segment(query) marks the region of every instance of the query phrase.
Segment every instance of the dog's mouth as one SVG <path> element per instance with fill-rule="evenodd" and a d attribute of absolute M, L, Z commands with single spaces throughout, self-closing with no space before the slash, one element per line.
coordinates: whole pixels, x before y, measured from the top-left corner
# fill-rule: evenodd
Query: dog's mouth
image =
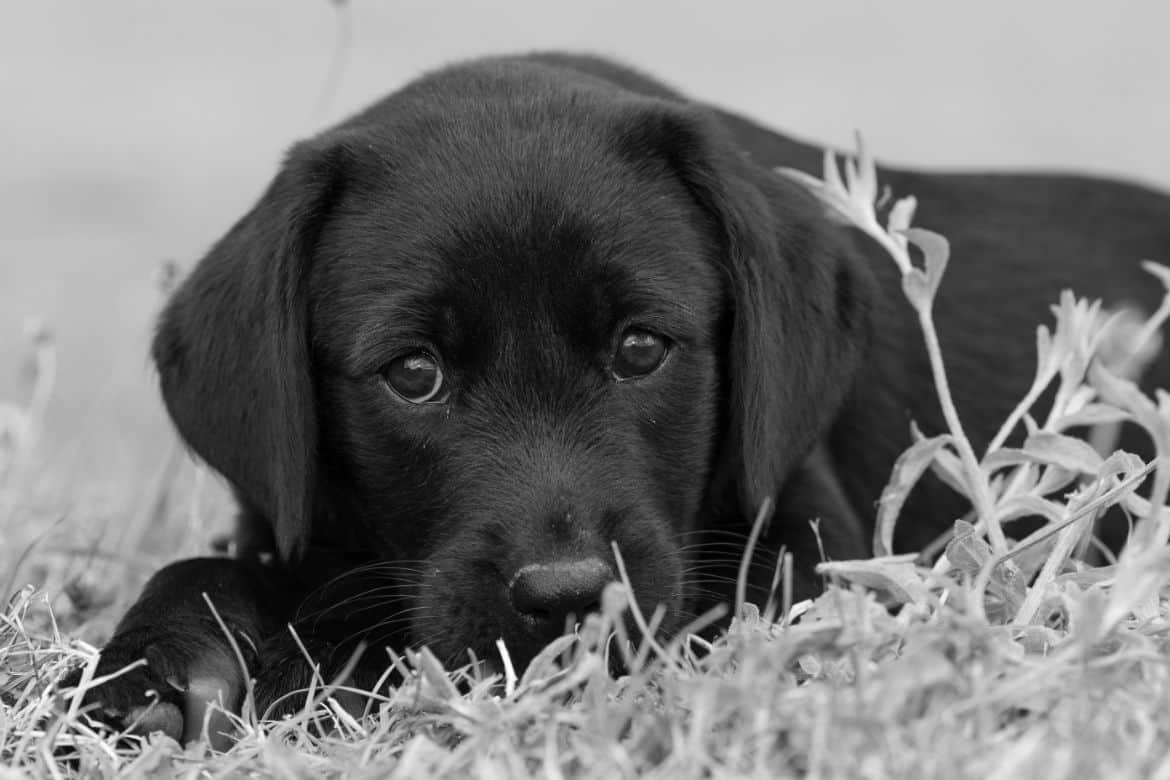
<path fill-rule="evenodd" d="M 634 644 L 641 640 L 641 631 L 629 610 L 615 605 L 606 589 L 618 584 L 620 594 L 625 590 L 612 562 L 593 556 L 525 564 L 504 581 L 467 578 L 465 569 L 454 571 L 450 577 L 442 577 L 442 567 L 433 567 L 431 575 L 419 583 L 417 598 L 412 606 L 411 637 L 413 646 L 426 646 L 449 669 L 477 663 L 484 670 L 501 673 L 509 668 L 519 676 L 539 654 L 560 637 L 579 632 L 590 618 L 604 613 L 611 629 L 616 621 L 621 621 L 621 630 L 615 632 Z M 645 576 L 651 565 L 639 565 L 638 576 L 628 575 L 645 620 L 658 611 L 662 612 L 653 624 L 654 634 L 667 635 L 677 628 L 683 607 Z M 630 600 L 627 596 L 618 600 L 624 607 Z"/>

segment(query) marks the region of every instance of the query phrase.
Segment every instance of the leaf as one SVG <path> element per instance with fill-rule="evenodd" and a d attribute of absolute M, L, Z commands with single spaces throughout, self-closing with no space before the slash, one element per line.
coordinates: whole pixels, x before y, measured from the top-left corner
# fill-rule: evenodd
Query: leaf
<path fill-rule="evenodd" d="M 1001 469 L 1026 463 L 1034 463 L 1035 459 L 1031 457 L 1020 448 L 1002 447 L 984 457 L 981 467 L 989 474 Z"/>
<path fill-rule="evenodd" d="M 1158 595 L 1170 582 L 1170 548 L 1157 547 L 1130 554 L 1129 548 L 1123 552 L 1117 565 L 1115 579 L 1109 592 L 1103 620 L 1103 629 L 1109 630 L 1122 620 L 1131 615 L 1145 622 L 1158 616 Z"/>
<path fill-rule="evenodd" d="M 1065 510 L 1061 505 L 1035 495 L 1020 495 L 1009 498 L 996 507 L 997 513 L 1001 523 L 1025 517 L 1040 516 L 1054 523 L 1063 521 L 1066 517 Z"/>
<path fill-rule="evenodd" d="M 1078 473 L 1054 466 L 1050 466 L 1041 470 L 1041 475 L 1033 489 L 1034 493 L 1040 495 L 1049 495 L 1065 489 L 1078 478 Z"/>
<path fill-rule="evenodd" d="M 1040 431 L 1040 427 L 1033 416 L 1029 413 L 1024 415 L 1023 421 L 1024 423 L 1026 432 L 1028 436 L 1034 435 Z"/>
<path fill-rule="evenodd" d="M 1103 400 L 1111 404 L 1135 415 L 1154 414 L 1156 410 L 1153 402 L 1143 394 L 1134 382 L 1118 377 L 1099 363 L 1094 361 L 1088 372 L 1089 383 L 1099 392 Z"/>
<path fill-rule="evenodd" d="M 1073 586 L 1083 590 L 1092 586 L 1111 581 L 1116 576 L 1116 566 L 1112 565 L 1088 567 L 1082 570 L 1064 573 L 1054 578 L 1053 583 L 1056 587 Z"/>
<path fill-rule="evenodd" d="M 1004 634 L 1011 637 L 1016 645 L 1027 653 L 1040 656 L 1045 655 L 1060 644 L 1063 638 L 1062 634 L 1051 628 L 1040 625 L 1030 625 L 1022 626 L 1011 625 L 1000 627 Z"/>
<path fill-rule="evenodd" d="M 1102 456 L 1085 441 L 1062 434 L 1047 432 L 1039 432 L 1028 437 L 1021 448 L 1002 448 L 988 455 L 982 464 L 990 471 L 1006 466 L 1027 463 L 1056 466 L 1078 473 L 1095 475 L 1103 462 Z"/>
<path fill-rule="evenodd" d="M 967 576 L 975 577 L 992 554 L 991 548 L 981 537 L 976 534 L 974 526 L 967 522 L 960 520 L 954 523 L 951 540 L 947 545 L 945 554 L 951 565 Z"/>
<path fill-rule="evenodd" d="M 844 631 L 844 624 L 839 621 L 817 621 L 807 624 L 803 623 L 787 626 L 781 631 L 777 633 L 778 645 L 784 656 L 791 658 L 802 655 L 831 649 Z"/>
<path fill-rule="evenodd" d="M 997 615 L 1006 622 L 1016 615 L 1026 599 L 1028 590 L 1026 582 L 1017 565 L 1012 560 L 1005 560 L 994 567 L 988 583 L 987 596 L 998 599 L 1000 603 L 985 606 L 989 620 L 994 620 Z"/>
<path fill-rule="evenodd" d="M 892 554 L 894 529 L 901 510 L 911 490 L 939 451 L 950 442 L 952 437 L 948 434 L 918 440 L 898 458 L 892 470 L 890 479 L 879 499 L 874 541 L 874 555 L 878 557 Z"/>
<path fill-rule="evenodd" d="M 940 643 L 936 646 L 921 646 L 881 666 L 877 671 L 883 695 L 875 697 L 867 707 L 867 717 L 872 717 L 877 722 L 896 722 L 909 703 L 929 700 L 929 692 L 936 687 L 947 689 L 953 686 L 957 675 L 956 666 L 948 656 L 944 645 Z"/>
<path fill-rule="evenodd" d="M 987 595 L 998 600 L 986 608 L 989 619 L 999 618 L 1008 619 L 1017 612 L 1027 593 L 1027 586 L 1017 566 L 1010 560 L 1004 560 L 995 566 L 988 583 Z M 991 548 L 976 532 L 972 524 L 957 520 L 953 528 L 953 535 L 945 554 L 952 566 L 968 578 L 974 579 L 993 557 Z"/>
<path fill-rule="evenodd" d="M 1161 348 L 1161 337 L 1153 332 L 1150 339 L 1145 334 L 1147 319 L 1142 309 L 1135 304 L 1126 302 L 1121 304 L 1110 312 L 1107 325 L 1101 335 L 1096 353 L 1096 358 L 1120 376 L 1130 379 L 1138 378 L 1150 361 Z"/>
<path fill-rule="evenodd" d="M 1041 374 L 1047 366 L 1047 362 L 1052 352 L 1052 337 L 1048 328 L 1043 325 L 1037 326 L 1037 362 L 1038 368 L 1037 373 Z"/>
<path fill-rule="evenodd" d="M 1103 462 L 1103 457 L 1084 440 L 1057 433 L 1041 432 L 1029 437 L 1024 443 L 1023 450 L 1044 459 L 1048 463 L 1072 470 L 1095 474 Z"/>
<path fill-rule="evenodd" d="M 1138 517 L 1145 518 L 1149 518 L 1153 516 L 1154 508 L 1150 501 L 1134 492 L 1130 492 L 1122 496 L 1118 503 L 1128 512 Z M 1166 520 L 1170 520 L 1170 509 L 1163 507 L 1158 513 L 1160 517 Z"/>
<path fill-rule="evenodd" d="M 1170 267 L 1157 262 L 1147 260 L 1141 262 L 1141 267 L 1148 272 L 1154 275 L 1170 290 Z"/>
<path fill-rule="evenodd" d="M 1094 361 L 1089 370 L 1089 383 L 1098 390 L 1104 400 L 1133 414 L 1133 420 L 1146 429 L 1154 441 L 1159 453 L 1170 453 L 1170 415 L 1161 414 L 1154 402 L 1142 393 L 1135 383 L 1115 375 L 1098 361 Z"/>
<path fill-rule="evenodd" d="M 1104 403 L 1089 403 L 1074 413 L 1065 415 L 1054 421 L 1054 426 L 1062 430 L 1075 427 L 1086 426 L 1091 426 L 1124 422 L 1131 419 L 1131 415 L 1113 405 Z"/>
<path fill-rule="evenodd" d="M 433 689 L 433 693 L 440 702 L 460 698 L 460 693 L 441 663 L 428 647 L 423 646 L 416 652 L 411 653 L 409 657 L 418 673 L 420 680 L 428 684 Z"/>
<path fill-rule="evenodd" d="M 1097 473 L 1098 480 L 1124 473 L 1131 473 L 1139 471 L 1145 468 L 1146 464 L 1141 457 L 1123 450 L 1117 450 L 1108 457 L 1102 464 Z"/>
<path fill-rule="evenodd" d="M 577 636 L 573 634 L 566 634 L 555 639 L 543 649 L 530 661 L 523 674 L 518 686 L 518 690 L 523 690 L 540 682 L 562 675 L 564 671 L 559 664 L 560 657 L 579 641 Z"/>
<path fill-rule="evenodd" d="M 944 449 L 937 453 L 935 458 L 931 465 L 932 472 L 942 481 L 958 494 L 970 500 L 973 498 L 973 492 L 968 484 L 966 475 L 960 459 L 955 453 L 948 449 Z"/>
<path fill-rule="evenodd" d="M 1089 647 L 1105 637 L 1109 628 L 1105 621 L 1107 602 L 1108 598 L 1103 590 L 1099 588 L 1093 588 L 1080 593 L 1076 601 L 1076 616 L 1071 622 L 1071 631 Z"/>
<path fill-rule="evenodd" d="M 899 604 L 924 604 L 928 599 L 929 591 L 913 560 L 914 556 L 887 556 L 866 560 L 836 561 L 819 563 L 815 570 L 820 574 L 848 581 L 886 594 Z"/>
<path fill-rule="evenodd" d="M 894 203 L 889 212 L 887 222 L 887 232 L 896 239 L 902 234 L 909 229 L 917 206 L 916 198 L 912 196 L 907 196 Z M 903 235 L 902 240 L 905 240 Z"/>
<path fill-rule="evenodd" d="M 1068 394 L 1064 405 L 1066 414 L 1074 414 L 1078 412 L 1097 396 L 1096 392 L 1091 387 L 1082 384 Z"/>
<path fill-rule="evenodd" d="M 940 283 L 950 256 L 950 246 L 946 238 L 941 235 L 925 229 L 912 227 L 905 231 L 906 237 L 923 252 L 925 261 L 924 268 L 929 290 L 929 295 L 932 301 Z"/>
<path fill-rule="evenodd" d="M 858 200 L 860 205 L 871 210 L 878 197 L 878 186 L 876 165 L 872 155 L 864 143 L 864 139 L 860 132 L 855 132 L 855 145 L 857 152 L 855 159 L 847 162 L 848 169 L 852 174 L 850 183 L 850 192 Z"/>
<path fill-rule="evenodd" d="M 793 168 L 779 167 L 774 169 L 775 173 L 789 179 L 805 188 L 820 201 L 826 209 L 826 217 L 845 225 L 853 225 L 853 219 L 850 213 L 835 193 L 831 192 L 824 182 L 812 175 Z"/>
<path fill-rule="evenodd" d="M 919 269 L 911 267 L 904 272 L 902 278 L 902 287 L 904 294 L 916 310 L 921 311 L 928 309 L 932 299 L 929 280 L 925 273 Z"/>

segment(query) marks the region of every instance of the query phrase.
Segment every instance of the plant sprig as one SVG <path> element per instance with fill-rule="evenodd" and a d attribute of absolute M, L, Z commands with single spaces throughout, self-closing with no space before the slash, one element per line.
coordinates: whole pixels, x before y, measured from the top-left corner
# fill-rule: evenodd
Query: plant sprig
<path fill-rule="evenodd" d="M 1170 394 L 1158 391 L 1156 403 L 1143 394 L 1134 382 L 1160 348 L 1160 329 L 1170 315 L 1170 269 L 1147 260 L 1142 266 L 1167 285 L 1167 293 L 1155 314 L 1146 319 L 1130 308 L 1107 311 L 1099 301 L 1080 300 L 1067 290 L 1053 308 L 1055 328 L 1037 327 L 1037 367 L 1029 390 L 1004 421 L 980 458 L 966 435 L 954 403 L 933 316 L 933 303 L 951 254 L 948 242 L 937 233 L 909 226 L 917 204 L 912 196 L 895 201 L 883 226 L 876 212 L 879 188 L 875 163 L 859 137 L 857 156 L 843 159 L 843 178 L 834 152 L 825 151 L 823 180 L 789 168 L 777 171 L 809 188 L 838 219 L 860 228 L 886 250 L 901 272 L 903 292 L 918 317 L 947 430 L 928 437 L 912 424 L 913 445 L 898 459 L 879 504 L 874 539 L 875 556 L 892 561 L 893 531 L 906 497 L 928 468 L 972 503 L 975 522 L 962 533 L 964 548 L 956 548 L 957 537 L 933 565 L 935 578 L 954 569 L 956 555 L 971 564 L 972 591 L 968 600 L 973 613 L 985 621 L 988 587 L 1001 595 L 1015 593 L 1004 617 L 1017 626 L 1034 622 L 1049 590 L 1065 570 L 1077 549 L 1086 549 L 1096 519 L 1117 503 L 1138 511 L 1142 519 L 1121 560 L 1148 560 L 1170 541 L 1170 511 L 1163 506 L 1170 492 Z M 1132 420 L 1149 432 L 1158 455 L 1150 465 L 1125 452 L 1105 457 L 1117 444 L 1119 425 Z M 1008 538 L 1003 524 L 1024 516 L 1044 517 L 1049 523 L 1019 543 Z M 1057 385 L 1053 403 L 1041 424 L 1033 418 L 1032 409 L 1055 381 Z M 1141 500 L 1134 491 L 1151 469 L 1155 475 L 1150 501 Z M 873 578 L 872 565 L 864 575 L 851 563 L 824 569 Z M 1065 433 L 1078 426 L 1092 426 L 1091 444 Z M 1046 557 L 1018 565 L 1026 550 L 1046 549 Z M 1008 440 L 1024 425 L 1023 445 L 1008 447 Z M 921 251 L 925 262 L 920 269 L 911 260 L 910 246 Z M 986 551 L 968 541 L 987 535 Z M 1062 503 L 1051 496 L 1074 485 Z"/>

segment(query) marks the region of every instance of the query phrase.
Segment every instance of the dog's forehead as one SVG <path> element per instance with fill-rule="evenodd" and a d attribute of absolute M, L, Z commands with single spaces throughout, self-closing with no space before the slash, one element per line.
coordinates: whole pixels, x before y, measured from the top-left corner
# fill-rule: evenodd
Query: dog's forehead
<path fill-rule="evenodd" d="M 326 233 L 315 274 L 319 295 L 315 319 L 330 333 L 349 334 L 344 349 L 353 360 L 387 351 L 385 342 L 430 341 L 443 336 L 473 341 L 480 350 L 498 333 L 582 334 L 582 326 L 593 326 L 599 338 L 610 338 L 609 330 L 630 319 L 696 340 L 708 337 L 722 303 L 722 283 L 711 226 L 680 180 L 635 169 L 615 156 L 607 156 L 589 140 L 536 136 L 526 145 L 475 150 L 462 145 L 434 143 L 391 168 L 388 176 L 368 178 L 348 200 L 343 215 Z"/>

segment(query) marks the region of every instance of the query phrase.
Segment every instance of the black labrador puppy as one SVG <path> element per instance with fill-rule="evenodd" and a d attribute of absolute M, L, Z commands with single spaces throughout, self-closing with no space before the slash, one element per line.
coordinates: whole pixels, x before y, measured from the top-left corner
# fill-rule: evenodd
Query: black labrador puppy
<path fill-rule="evenodd" d="M 93 693 L 113 718 L 136 716 L 149 688 L 162 698 L 145 725 L 196 734 L 200 697 L 217 689 L 235 706 L 245 687 L 228 634 L 242 651 L 262 709 L 307 682 L 310 670 L 286 625 L 291 623 L 328 677 L 359 646 L 428 646 L 448 663 L 492 657 L 501 637 L 518 665 L 596 604 L 603 586 L 616 578 L 616 543 L 642 610 L 666 609 L 661 629 L 669 634 L 712 600 L 726 599 L 746 532 L 765 498 L 777 500 L 752 577 L 753 599 L 767 600 L 776 550 L 795 553 L 798 596 L 816 592 L 815 563 L 868 555 L 876 500 L 914 420 L 929 433 L 943 430 L 922 340 L 891 260 L 869 238 L 829 217 L 817 199 L 772 169 L 783 165 L 819 174 L 822 150 L 684 97 L 659 83 L 613 63 L 590 57 L 541 55 L 473 61 L 429 74 L 321 135 L 295 146 L 265 194 L 191 272 L 162 314 L 153 351 L 167 408 L 190 448 L 231 483 L 240 504 L 237 557 L 180 561 L 155 576 L 103 652 L 102 672 L 145 657 L 149 664 Z M 1036 326 L 1065 287 L 1153 309 L 1161 291 L 1137 265 L 1142 258 L 1170 260 L 1170 196 L 1102 179 L 1051 175 L 955 175 L 884 169 L 882 183 L 921 202 L 916 222 L 949 236 L 955 256 L 935 307 L 959 409 L 978 447 L 983 445 L 1029 384 Z M 905 508 L 896 541 L 902 550 L 920 549 L 965 509 L 940 483 L 926 479 Z M 354 678 L 368 684 L 385 664 L 385 653 L 368 651 Z M 1162 361 L 1147 381 L 1170 387 L 1170 365 Z M 229 630 L 222 631 L 204 600 L 205 592 Z"/>

